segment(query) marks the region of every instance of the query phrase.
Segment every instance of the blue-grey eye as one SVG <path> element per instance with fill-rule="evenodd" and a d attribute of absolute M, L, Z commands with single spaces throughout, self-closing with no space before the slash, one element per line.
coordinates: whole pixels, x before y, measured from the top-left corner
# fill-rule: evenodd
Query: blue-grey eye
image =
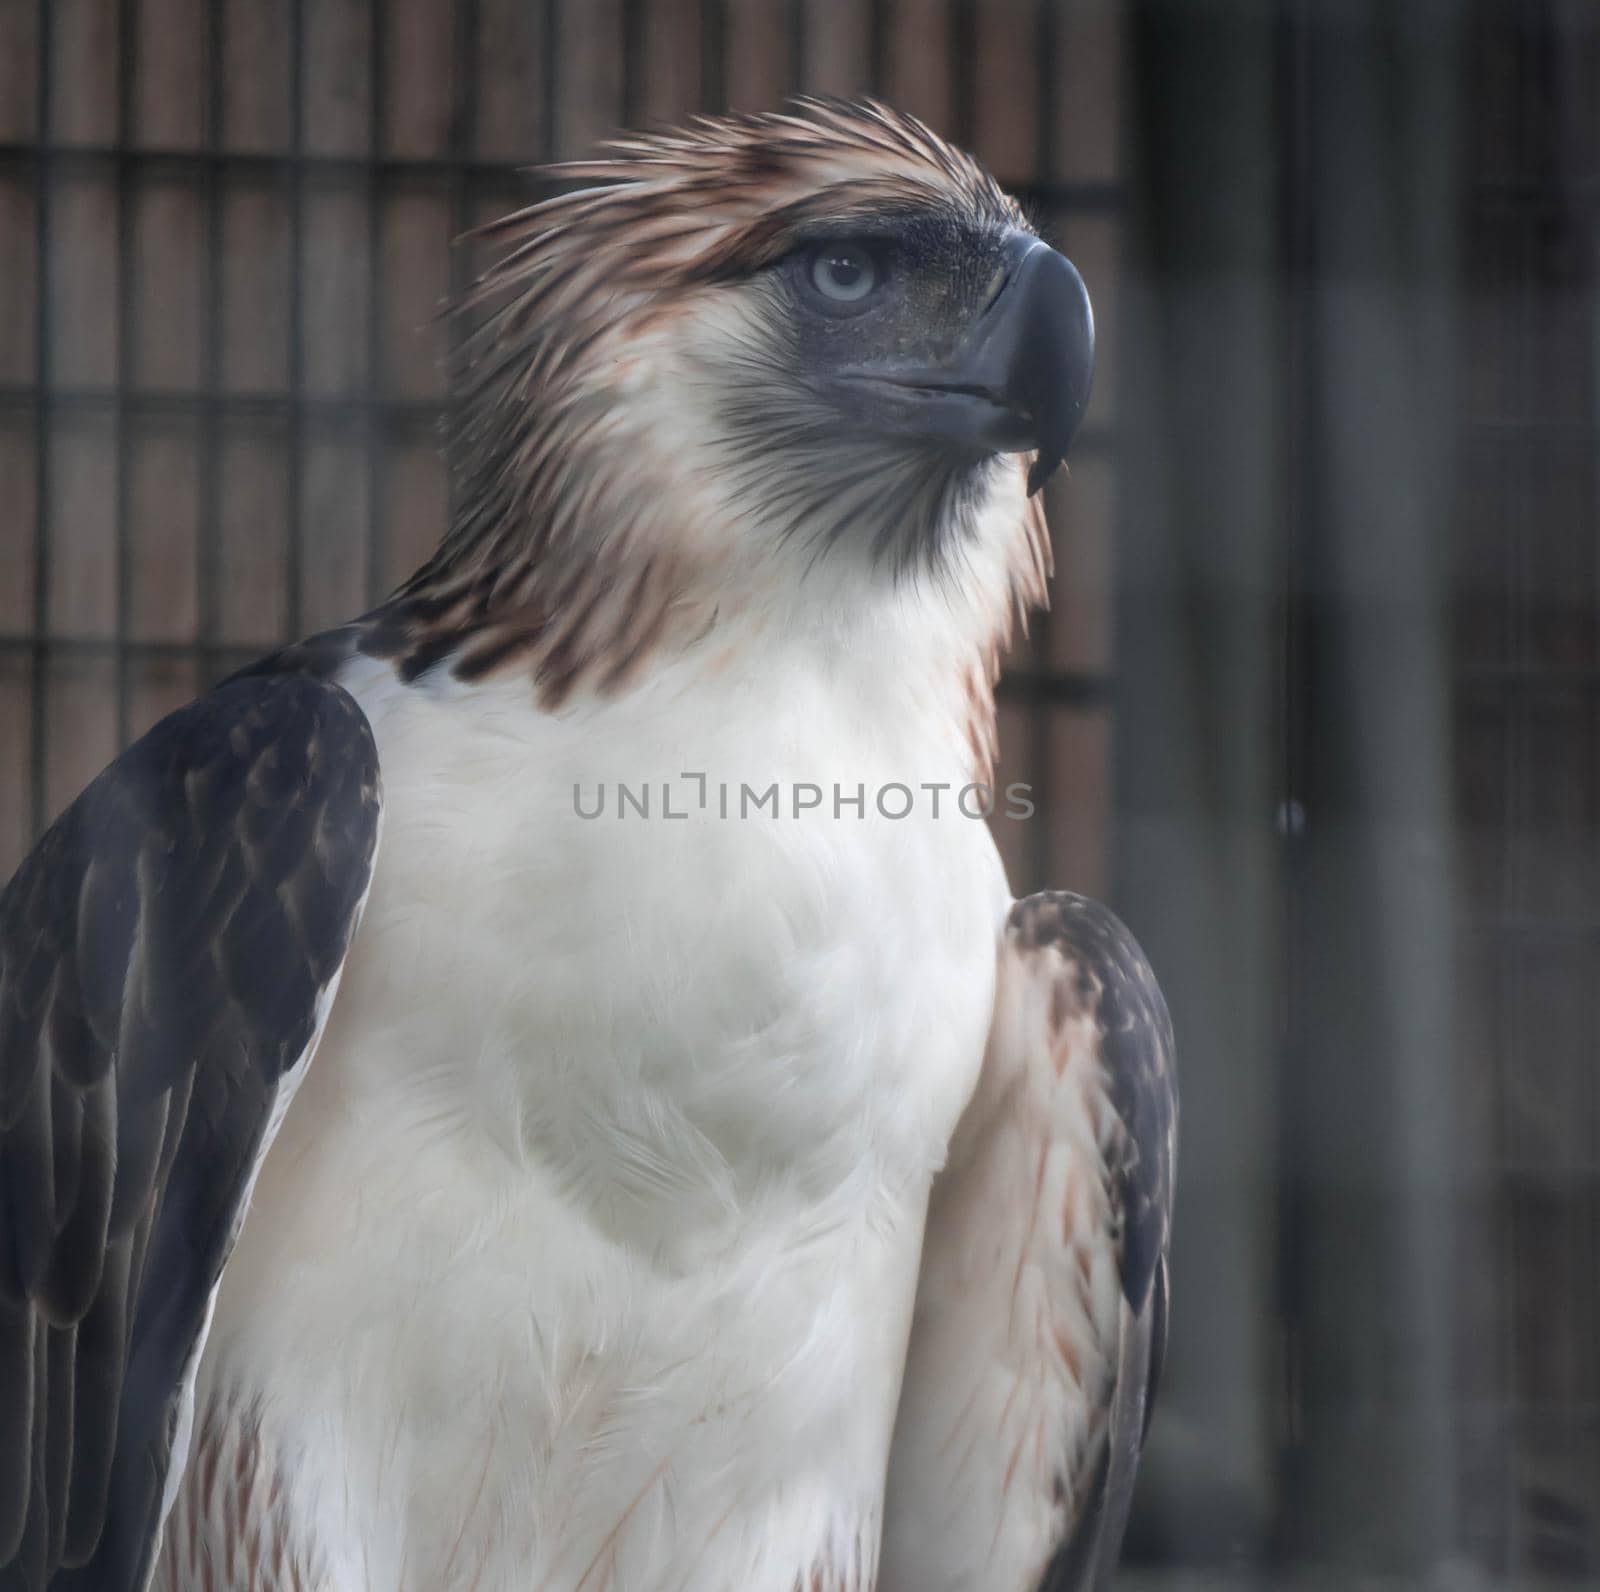
<path fill-rule="evenodd" d="M 877 265 L 868 249 L 856 243 L 840 242 L 820 245 L 812 256 L 809 273 L 812 286 L 825 298 L 838 304 L 855 304 L 866 298 L 877 285 L 879 275 Z"/>

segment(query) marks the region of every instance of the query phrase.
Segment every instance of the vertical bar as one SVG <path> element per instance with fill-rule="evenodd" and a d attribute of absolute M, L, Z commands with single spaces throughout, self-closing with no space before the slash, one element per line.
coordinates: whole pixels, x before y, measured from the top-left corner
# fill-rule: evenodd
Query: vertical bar
<path fill-rule="evenodd" d="M 1527 557 L 1526 521 L 1531 494 L 1530 431 L 1515 428 L 1507 445 L 1508 475 L 1509 579 L 1506 584 L 1506 637 L 1513 678 L 1530 659 L 1526 627 Z M 1539 374 L 1536 352 L 1535 256 L 1529 207 L 1516 206 L 1516 272 L 1512 346 L 1501 350 L 1512 366 L 1509 386 L 1511 420 L 1534 420 Z M 1528 757 L 1527 694 L 1513 687 L 1505 691 L 1505 829 L 1501 911 L 1516 914 L 1525 891 L 1521 838 L 1526 804 L 1519 775 Z M 1515 1483 L 1527 1424 L 1523 1419 L 1524 1383 L 1517 1309 L 1504 1312 L 1507 1363 L 1505 1386 L 1510 1404 L 1505 1425 L 1510 1445 L 1507 1568 L 1513 1579 L 1533 1567 L 1527 1563 L 1528 1508 Z M 1540 76 L 1532 27 L 1512 8 L 1516 115 L 1511 168 L 1518 178 L 1532 177 L 1541 157 L 1532 113 Z M 1499 1092 L 1502 1100 L 1511 1097 L 1505 1067 L 1516 1068 L 1523 1049 L 1523 1012 L 1526 996 L 1525 941 L 1513 938 L 1502 941 L 1505 1026 Z M 1520 1240 L 1515 1189 L 1509 1186 L 1509 1158 L 1503 1137 L 1497 1154 L 1505 1210 L 1502 1286 L 1516 1288 Z"/>
<path fill-rule="evenodd" d="M 637 123 L 643 102 L 643 85 L 645 68 L 645 31 L 644 20 L 645 0 L 622 0 L 622 112 L 624 124 L 631 128 Z M 712 0 L 702 0 L 703 12 Z"/>
<path fill-rule="evenodd" d="M 130 624 L 132 571 L 130 542 L 132 445 L 129 397 L 135 350 L 135 195 L 132 157 L 134 101 L 138 67 L 138 27 L 137 0 L 119 0 L 119 46 L 117 92 L 117 262 L 118 336 L 115 384 L 115 491 L 114 514 L 115 562 L 115 740 L 118 751 L 128 743 L 130 727 L 131 675 L 128 648 Z"/>
<path fill-rule="evenodd" d="M 949 68 L 951 89 L 952 130 L 955 141 L 964 147 L 971 147 L 975 124 L 978 27 L 975 0 L 949 0 L 948 28 L 950 44 Z"/>
<path fill-rule="evenodd" d="M 1057 66 L 1060 43 L 1059 7 L 1056 0 L 1035 0 L 1035 78 L 1033 89 L 1037 113 L 1035 131 L 1034 179 L 1040 187 L 1052 186 L 1057 176 L 1055 131 L 1057 116 Z"/>
<path fill-rule="evenodd" d="M 299 638 L 302 627 L 303 538 L 304 368 L 304 196 L 306 116 L 306 0 L 291 0 L 291 112 L 289 166 L 290 211 L 289 382 L 288 536 L 286 546 L 286 642 Z"/>
<path fill-rule="evenodd" d="M 207 85 L 203 132 L 204 147 L 201 178 L 206 237 L 204 340 L 198 493 L 200 530 L 196 543 L 201 685 L 208 689 L 222 671 L 219 644 L 221 501 L 221 429 L 219 422 L 223 336 L 223 216 L 218 157 L 223 140 L 226 5 L 219 0 L 205 7 Z"/>
<path fill-rule="evenodd" d="M 51 271 L 50 248 L 53 188 L 51 77 L 51 0 L 39 0 L 37 28 L 37 110 L 39 146 L 35 277 L 36 365 L 35 461 L 36 491 L 32 674 L 30 685 L 30 801 L 32 834 L 41 833 L 48 817 L 46 782 L 49 644 L 50 538 L 50 454 L 52 421 L 50 344 L 52 323 L 50 299 Z"/>
<path fill-rule="evenodd" d="M 871 0 L 868 43 L 868 72 L 871 93 L 877 97 L 883 94 L 889 67 L 889 21 L 888 10 L 891 0 Z"/>
<path fill-rule="evenodd" d="M 1119 669 L 1116 633 L 1113 627 L 1110 646 L 1102 662 L 1102 710 L 1108 722 L 1107 752 L 1110 795 L 1106 840 L 1105 874 L 1112 891 L 1115 887 L 1113 862 L 1116 852 L 1115 828 L 1118 821 L 1115 741 L 1122 728 L 1117 713 L 1114 685 Z M 1048 64 L 1056 60 L 1057 35 L 1054 15 L 1049 15 L 1039 41 L 1051 51 L 1041 55 L 1037 139 L 1044 162 L 1041 172 L 1054 182 L 1060 174 L 1056 161 L 1056 79 Z M 1133 96 L 1127 85 L 1131 47 L 1127 7 L 1117 7 L 1113 46 L 1119 78 L 1115 100 L 1117 115 L 1114 131 L 1115 183 L 1118 195 L 1125 193 L 1129 163 L 1120 146 L 1127 137 L 1125 125 Z M 1116 226 L 1112 273 L 1119 294 L 1112 313 L 1121 309 L 1123 284 L 1131 279 L 1130 227 L 1125 220 Z M 1124 494 L 1124 438 L 1127 428 L 1119 424 L 1120 412 L 1113 412 L 1107 450 L 1117 504 Z M 1107 535 L 1109 571 L 1106 600 L 1114 606 L 1121 556 L 1117 537 Z"/>
<path fill-rule="evenodd" d="M 369 287 L 367 302 L 368 399 L 363 434 L 367 488 L 368 528 L 364 588 L 369 604 L 378 600 L 389 571 L 382 487 L 382 443 L 387 431 L 382 353 L 382 316 L 385 302 L 383 230 L 384 180 L 381 174 L 387 133 L 386 8 L 383 0 L 370 0 L 369 43 L 369 111 L 367 179 Z"/>
<path fill-rule="evenodd" d="M 473 198 L 468 168 L 473 151 L 473 119 L 479 99 L 479 61 L 481 16 L 479 0 L 460 0 L 457 15 L 456 57 L 458 65 L 455 79 L 457 99 L 452 120 L 451 146 L 453 211 L 450 286 L 452 305 L 457 306 L 470 285 L 471 252 L 464 238 L 473 221 Z M 449 519 L 453 525 L 458 506 L 458 483 L 447 459 L 446 484 Z M 465 329 L 457 315 L 451 314 L 447 331 L 453 357 Z M 446 410 L 453 402 L 453 392 L 446 392 Z"/>
<path fill-rule="evenodd" d="M 556 150 L 559 121 L 558 97 L 560 82 L 558 54 L 559 49 L 561 0 L 543 0 L 543 24 L 541 71 L 541 139 L 540 160 L 547 162 L 553 159 Z"/>
<path fill-rule="evenodd" d="M 702 0 L 701 29 L 701 50 L 702 56 L 701 89 L 702 106 L 709 112 L 718 113 L 726 108 L 728 96 L 727 85 L 727 0 Z"/>
<path fill-rule="evenodd" d="M 807 85 L 807 9 L 806 0 L 788 0 L 789 92 L 797 94 L 804 91 Z"/>
<path fill-rule="evenodd" d="M 1053 761 L 1051 754 L 1051 709 L 1047 696 L 1041 693 L 1038 679 L 1049 669 L 1052 655 L 1053 610 L 1048 604 L 1032 618 L 1027 704 L 1031 747 L 1031 777 L 1035 783 L 1036 811 L 1029 838 L 1030 877 L 1027 888 L 1041 888 L 1049 882 L 1051 858 L 1050 787 Z M 1054 97 L 1058 24 L 1056 0 L 1036 0 L 1035 28 L 1036 68 L 1033 89 L 1038 109 L 1033 181 L 1042 188 L 1048 186 L 1054 175 L 1053 115 L 1047 114 Z M 958 40 L 956 52 L 958 59 L 963 50 Z M 958 92 L 955 104 L 962 105 Z"/>
<path fill-rule="evenodd" d="M 1306 1055 L 1309 856 L 1304 839 L 1304 801 L 1311 782 L 1309 703 L 1312 683 L 1310 580 L 1313 551 L 1310 498 L 1308 432 L 1315 419 L 1307 410 L 1312 378 L 1311 274 L 1314 257 L 1314 219 L 1309 199 L 1313 152 L 1311 103 L 1315 24 L 1311 0 L 1293 0 L 1283 23 L 1279 43 L 1287 148 L 1281 176 L 1282 238 L 1288 287 L 1285 339 L 1285 377 L 1287 397 L 1284 552 L 1280 581 L 1282 694 L 1278 830 L 1283 862 L 1284 981 L 1280 1042 L 1286 1077 L 1299 1075 Z M 1279 1233 L 1276 1265 L 1282 1325 L 1281 1375 L 1288 1395 L 1290 1430 L 1278 1433 L 1281 1481 L 1278 1508 L 1280 1522 L 1304 1521 L 1309 1473 L 1301 1432 L 1306 1308 L 1311 1284 L 1302 1240 L 1311 1221 L 1311 1192 L 1302 1173 L 1311 1138 L 1301 1089 L 1286 1089 L 1279 1125 Z"/>
<path fill-rule="evenodd" d="M 1525 692 L 1513 685 L 1504 695 L 1506 757 L 1502 911 L 1515 916 L 1523 893 L 1520 836 L 1525 808 L 1518 775 L 1525 756 Z M 1527 1570 L 1527 1507 L 1517 1482 L 1523 1437 L 1520 1335 L 1514 1308 L 1504 1314 L 1506 1333 L 1506 1429 L 1509 1447 L 1507 1572 L 1515 1579 Z M 1530 488 L 1526 435 L 1514 425 L 1508 449 L 1508 519 L 1507 646 L 1514 676 L 1526 656 L 1521 598 L 1525 571 L 1523 522 Z M 1534 324 L 1533 259 L 1527 206 L 1515 205 L 1512 212 L 1517 224 L 1512 346 L 1503 350 L 1510 365 L 1509 418 L 1515 422 L 1528 417 L 1532 392 L 1528 354 Z M 1515 119 L 1510 169 L 1516 179 L 1530 178 L 1537 159 L 1537 141 L 1532 123 L 1537 76 L 1531 30 L 1518 5 L 1506 7 L 1513 56 Z M 1524 992 L 1524 940 L 1514 937 L 1505 942 L 1503 976 L 1507 996 L 1500 1098 L 1507 1101 L 1512 1091 L 1505 1069 L 1515 1069 L 1522 1049 L 1521 1014 Z M 1505 1218 L 1502 1288 L 1515 1287 L 1519 1246 L 1516 1193 L 1503 1136 L 1498 1155 Z"/>

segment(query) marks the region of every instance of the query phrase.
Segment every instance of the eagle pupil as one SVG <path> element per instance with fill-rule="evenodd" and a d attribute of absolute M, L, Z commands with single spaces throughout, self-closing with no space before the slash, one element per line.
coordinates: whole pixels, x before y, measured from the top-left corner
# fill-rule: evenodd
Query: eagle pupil
<path fill-rule="evenodd" d="M 877 272 L 867 251 L 855 247 L 834 245 L 819 251 L 813 263 L 811 280 L 818 291 L 831 300 L 844 303 L 859 301 L 873 290 Z"/>

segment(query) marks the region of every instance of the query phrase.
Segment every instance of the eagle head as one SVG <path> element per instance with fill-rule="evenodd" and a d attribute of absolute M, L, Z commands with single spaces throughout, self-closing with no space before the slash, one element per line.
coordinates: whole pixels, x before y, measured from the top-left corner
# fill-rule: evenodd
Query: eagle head
<path fill-rule="evenodd" d="M 803 99 L 782 112 L 699 118 L 680 129 L 614 140 L 600 158 L 548 168 L 566 189 L 484 230 L 504 252 L 468 295 L 452 460 L 461 512 L 436 562 L 418 578 L 439 613 L 474 583 L 486 634 L 466 646 L 457 669 L 488 668 L 515 649 L 511 626 L 487 622 L 509 607 L 550 644 L 552 592 L 649 629 L 639 612 L 724 611 L 743 592 L 782 590 L 823 567 L 847 567 L 857 588 L 895 586 L 907 575 L 970 563 L 998 536 L 1006 607 L 1040 600 L 1048 551 L 1034 494 L 1063 457 L 1088 401 L 1095 343 L 1089 298 L 1074 265 L 1039 239 L 1017 205 L 979 164 L 913 119 L 879 104 Z M 601 633 L 621 670 L 613 623 L 564 649 L 567 676 Z"/>

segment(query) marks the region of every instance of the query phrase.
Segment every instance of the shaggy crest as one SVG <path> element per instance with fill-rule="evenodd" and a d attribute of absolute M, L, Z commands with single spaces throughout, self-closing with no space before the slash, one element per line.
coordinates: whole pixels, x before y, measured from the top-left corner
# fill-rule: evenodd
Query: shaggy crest
<path fill-rule="evenodd" d="M 1008 227 L 1027 224 L 1018 206 L 980 165 L 915 119 L 882 105 L 807 98 L 780 112 L 695 118 L 683 128 L 610 140 L 604 157 L 545 166 L 541 178 L 581 184 L 488 225 L 473 235 L 506 249 L 455 308 L 471 325 L 459 351 L 450 455 L 461 511 L 435 557 L 379 611 L 362 645 L 414 677 L 448 657 L 458 678 L 476 679 L 510 662 L 530 663 L 546 705 L 558 705 L 581 683 L 612 691 L 627 683 L 665 636 L 703 631 L 713 617 L 686 598 L 682 555 L 670 536 L 653 536 L 639 503 L 652 495 L 636 475 L 608 465 L 628 456 L 615 395 L 592 377 L 606 357 L 622 358 L 641 334 L 661 325 L 685 290 L 746 276 L 782 258 L 814 224 L 938 209 Z M 1013 592 L 1019 609 L 1042 602 L 1049 555 L 1041 505 L 1030 500 Z M 606 579 L 596 566 L 602 534 Z"/>
<path fill-rule="evenodd" d="M 519 391 L 530 391 L 584 351 L 631 294 L 646 300 L 693 284 L 744 275 L 780 258 L 809 224 L 822 217 L 840 221 L 938 205 L 1005 225 L 1026 226 L 1019 207 L 972 157 L 946 143 L 918 120 L 872 101 L 853 103 L 805 98 L 791 111 L 695 118 L 683 129 L 619 138 L 603 145 L 610 158 L 559 163 L 542 169 L 546 178 L 596 184 L 544 200 L 480 229 L 477 236 L 510 246 L 509 252 L 478 281 L 462 308 L 490 314 L 467 345 L 464 431 L 476 436 L 503 395 L 499 380 L 508 361 L 519 368 Z"/>

